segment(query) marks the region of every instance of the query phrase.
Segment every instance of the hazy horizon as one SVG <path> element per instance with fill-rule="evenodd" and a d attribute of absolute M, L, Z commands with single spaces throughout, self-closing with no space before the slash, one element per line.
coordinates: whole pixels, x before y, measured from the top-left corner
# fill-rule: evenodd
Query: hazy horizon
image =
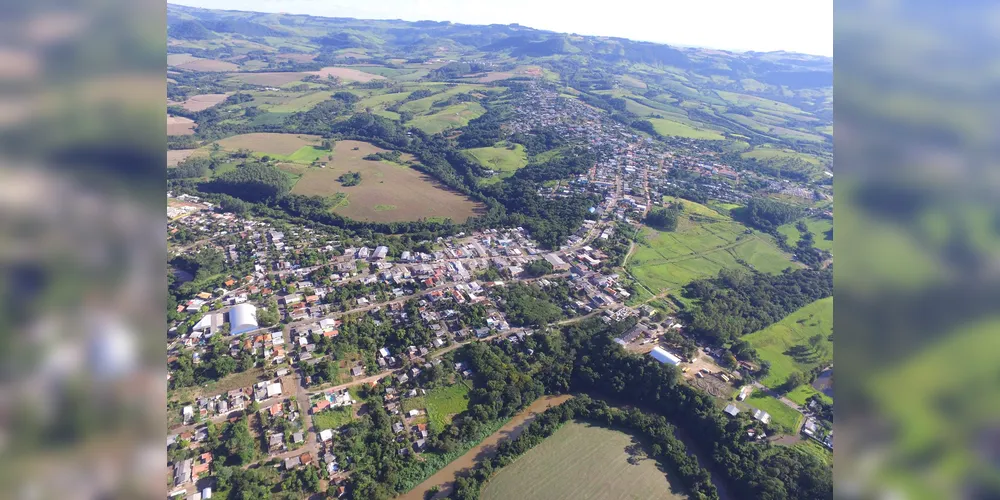
<path fill-rule="evenodd" d="M 517 24 L 536 29 L 581 35 L 617 37 L 676 46 L 740 52 L 763 52 L 782 51 L 832 57 L 832 0 L 801 2 L 793 0 L 772 0 L 752 3 L 729 0 L 710 0 L 692 3 L 638 5 L 644 2 L 633 0 L 618 0 L 613 10 L 594 1 L 567 2 L 563 1 L 535 2 L 528 0 L 509 0 L 500 4 L 482 4 L 458 0 L 385 0 L 376 3 L 341 0 L 170 0 L 170 4 L 211 9 L 366 19 L 416 21 L 427 20 L 476 25 L 497 24 Z M 566 11 L 580 15 L 565 16 Z M 639 9 L 646 15 L 634 15 Z"/>

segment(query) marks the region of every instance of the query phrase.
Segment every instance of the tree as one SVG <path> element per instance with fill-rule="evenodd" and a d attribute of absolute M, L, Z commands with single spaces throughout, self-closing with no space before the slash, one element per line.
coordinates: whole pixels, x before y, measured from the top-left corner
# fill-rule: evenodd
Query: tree
<path fill-rule="evenodd" d="M 229 355 L 224 354 L 222 355 L 216 355 L 216 356 L 213 362 L 213 367 L 216 373 L 216 378 L 222 378 L 232 373 L 236 370 L 237 364 L 235 360 Z"/>
<path fill-rule="evenodd" d="M 808 339 L 809 343 L 814 350 L 818 349 L 824 337 L 820 334 L 817 334 L 812 336 Z"/>
<path fill-rule="evenodd" d="M 782 386 L 782 390 L 786 392 L 790 391 L 799 386 L 806 383 L 806 377 L 800 372 L 793 372 Z"/>
<path fill-rule="evenodd" d="M 673 231 L 676 229 L 679 215 L 679 210 L 671 208 L 656 208 L 649 213 L 645 219 L 645 223 L 650 226 L 663 231 Z"/>

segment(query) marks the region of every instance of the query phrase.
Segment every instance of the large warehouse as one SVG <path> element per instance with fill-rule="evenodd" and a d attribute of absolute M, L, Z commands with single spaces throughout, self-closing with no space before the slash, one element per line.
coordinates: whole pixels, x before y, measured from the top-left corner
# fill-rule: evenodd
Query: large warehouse
<path fill-rule="evenodd" d="M 675 366 L 681 364 L 681 359 L 677 356 L 664 349 L 661 347 L 657 346 L 649 353 L 653 358 L 662 363 L 668 363 Z"/>
<path fill-rule="evenodd" d="M 240 334 L 255 330 L 259 328 L 256 318 L 256 306 L 246 303 L 236 305 L 230 309 L 229 313 L 230 327 L 230 334 L 235 335 Z"/>

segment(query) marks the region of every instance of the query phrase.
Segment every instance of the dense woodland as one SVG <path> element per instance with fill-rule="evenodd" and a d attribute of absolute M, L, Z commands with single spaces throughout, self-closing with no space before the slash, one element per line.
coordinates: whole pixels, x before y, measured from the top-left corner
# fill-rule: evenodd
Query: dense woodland
<path fill-rule="evenodd" d="M 685 287 L 683 295 L 696 301 L 693 308 L 683 313 L 684 319 L 688 326 L 687 331 L 704 340 L 720 345 L 764 328 L 780 320 L 792 312 L 814 301 L 833 295 L 833 275 L 832 266 L 822 270 L 808 269 L 790 270 L 774 275 L 739 269 L 722 269 L 715 278 L 694 281 Z"/>

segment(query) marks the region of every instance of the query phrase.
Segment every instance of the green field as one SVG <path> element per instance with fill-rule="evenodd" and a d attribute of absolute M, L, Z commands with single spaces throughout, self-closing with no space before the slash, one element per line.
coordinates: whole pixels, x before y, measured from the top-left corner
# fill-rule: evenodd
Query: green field
<path fill-rule="evenodd" d="M 528 161 L 527 154 L 523 146 L 520 144 L 513 143 L 514 149 L 508 149 L 503 143 L 499 143 L 492 147 L 473 148 L 464 150 L 483 167 L 499 172 L 499 174 L 492 179 L 500 179 L 508 177 L 517 170 L 527 165 Z"/>
<path fill-rule="evenodd" d="M 742 337 L 756 349 L 760 358 L 771 363 L 770 373 L 760 382 L 769 387 L 775 388 L 784 383 L 790 374 L 796 371 L 805 372 L 815 367 L 829 365 L 833 360 L 833 344 L 828 338 L 833 330 L 833 297 L 828 297 L 809 304 L 794 312 L 782 320 L 762 330 Z M 809 338 L 819 334 L 823 339 L 815 349 L 809 343 Z M 799 351 L 792 354 L 790 350 Z"/>
<path fill-rule="evenodd" d="M 466 411 L 469 403 L 468 394 L 470 389 L 464 381 L 448 386 L 440 387 L 430 390 L 425 395 L 408 399 L 403 404 L 404 412 L 413 409 L 423 409 L 427 411 L 429 426 L 432 431 L 440 433 L 456 414 Z"/>
<path fill-rule="evenodd" d="M 485 88 L 481 85 L 465 84 L 459 84 L 451 88 L 429 87 L 435 89 L 441 88 L 442 92 L 423 98 L 408 102 L 400 106 L 400 111 L 408 111 L 417 114 L 426 113 L 432 110 L 433 104 L 438 101 L 444 100 L 456 94 L 464 92 L 469 92 Z"/>
<path fill-rule="evenodd" d="M 828 403 L 832 403 L 832 398 L 815 389 L 812 385 L 804 384 L 785 394 L 785 397 L 794 402 L 801 405 L 806 405 L 809 398 L 818 395 L 820 398 Z"/>
<path fill-rule="evenodd" d="M 653 125 L 655 130 L 660 134 L 666 136 L 677 136 L 695 139 L 710 140 L 720 140 L 725 139 L 723 135 L 716 131 L 707 129 L 700 129 L 675 121 L 666 119 L 650 118 L 649 120 Z"/>
<path fill-rule="evenodd" d="M 785 434 L 791 434 L 795 433 L 803 418 L 802 414 L 786 405 L 777 399 L 762 392 L 756 391 L 742 403 L 735 403 L 739 406 L 742 406 L 752 413 L 751 408 L 763 410 L 771 415 L 770 426 L 780 431 Z"/>
<path fill-rule="evenodd" d="M 686 200 L 680 200 L 684 207 L 676 232 L 666 232 L 644 227 L 634 252 L 628 262 L 628 271 L 641 283 L 656 293 L 669 289 L 678 289 L 694 280 L 716 275 L 720 269 L 751 266 L 760 272 L 776 273 L 795 265 L 787 254 L 782 252 L 770 236 L 754 231 L 747 232 L 747 228 L 726 215 L 712 208 Z M 664 202 L 677 201 L 666 196 Z"/>
<path fill-rule="evenodd" d="M 312 416 L 313 423 L 317 431 L 328 429 L 335 429 L 339 428 L 353 420 L 353 410 L 349 407 L 342 407 L 323 411 Z"/>
<path fill-rule="evenodd" d="M 833 248 L 833 239 L 827 239 L 827 233 L 833 230 L 833 221 L 828 219 L 808 218 L 805 222 L 809 230 L 813 235 L 813 244 L 815 248 L 832 252 Z M 785 236 L 788 244 L 794 247 L 801 236 L 800 233 L 795 226 L 795 222 L 777 227 L 778 232 Z"/>
<path fill-rule="evenodd" d="M 822 163 L 816 156 L 783 149 L 779 149 L 768 147 L 757 147 L 740 155 L 745 158 L 752 158 L 760 160 L 768 160 L 777 158 L 786 159 L 798 159 L 818 166 Z"/>
<path fill-rule="evenodd" d="M 828 466 L 832 466 L 833 462 L 833 453 L 821 444 L 811 439 L 793 445 L 794 448 L 819 459 Z"/>
<path fill-rule="evenodd" d="M 482 115 L 486 112 L 482 105 L 476 102 L 465 102 L 448 106 L 432 114 L 422 115 L 416 117 L 406 124 L 417 128 L 429 134 L 433 134 L 438 133 L 450 128 L 459 128 L 468 125 L 468 122 Z"/>
<path fill-rule="evenodd" d="M 626 448 L 633 444 L 633 438 L 625 433 L 580 422 L 567 422 L 552 435 L 504 468 L 483 486 L 480 497 L 484 500 L 529 499 L 567 500 L 584 499 L 621 500 L 638 498 L 647 499 L 678 499 L 688 497 L 678 492 L 652 459 L 642 459 L 637 466 L 629 464 Z"/>

